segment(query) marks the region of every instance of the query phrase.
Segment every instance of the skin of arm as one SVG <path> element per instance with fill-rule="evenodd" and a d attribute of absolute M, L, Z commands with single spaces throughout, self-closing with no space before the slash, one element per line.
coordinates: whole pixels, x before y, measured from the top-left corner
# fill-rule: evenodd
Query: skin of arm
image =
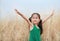
<path fill-rule="evenodd" d="M 22 14 L 16 9 L 15 8 L 16 13 L 26 20 L 28 22 L 29 26 L 29 28 L 32 24 L 27 17 Z"/>
<path fill-rule="evenodd" d="M 52 12 L 52 14 L 42 21 L 42 24 L 46 22 L 44 21 L 46 21 L 51 17 L 52 17 L 54 13 L 54 9 Z"/>

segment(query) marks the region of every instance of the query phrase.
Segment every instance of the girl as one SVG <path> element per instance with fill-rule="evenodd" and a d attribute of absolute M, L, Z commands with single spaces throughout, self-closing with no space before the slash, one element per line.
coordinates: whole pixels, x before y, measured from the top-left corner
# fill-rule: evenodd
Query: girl
<path fill-rule="evenodd" d="M 42 26 L 43 23 L 53 15 L 53 13 L 48 17 L 44 20 L 42 21 L 40 17 L 40 14 L 38 13 L 33 13 L 31 17 L 29 19 L 27 18 L 16 9 L 15 10 L 17 13 L 18 14 L 26 20 L 29 25 L 30 30 L 30 34 L 29 41 L 43 41 L 41 39 L 41 35 L 43 31 Z"/>

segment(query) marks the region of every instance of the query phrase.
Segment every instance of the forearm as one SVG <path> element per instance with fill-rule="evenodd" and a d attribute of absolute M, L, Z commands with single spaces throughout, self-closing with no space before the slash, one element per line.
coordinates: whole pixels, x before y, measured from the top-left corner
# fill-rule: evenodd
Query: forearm
<path fill-rule="evenodd" d="M 22 14 L 19 12 L 17 12 L 18 14 L 19 15 L 27 21 L 27 17 L 26 17 Z"/>
<path fill-rule="evenodd" d="M 53 10 L 51 15 L 49 16 L 44 20 L 43 20 L 42 24 L 46 21 L 51 17 L 53 16 L 54 12 L 54 10 Z"/>
<path fill-rule="evenodd" d="M 22 18 L 26 20 L 29 25 L 30 28 L 31 23 L 27 17 L 20 13 L 19 14 Z"/>
<path fill-rule="evenodd" d="M 42 24 L 46 22 L 51 16 L 48 16 L 47 18 L 42 21 Z"/>

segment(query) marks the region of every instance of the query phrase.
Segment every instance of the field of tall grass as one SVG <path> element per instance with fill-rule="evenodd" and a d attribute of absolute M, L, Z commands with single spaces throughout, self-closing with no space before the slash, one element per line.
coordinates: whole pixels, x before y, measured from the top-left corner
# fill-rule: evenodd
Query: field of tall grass
<path fill-rule="evenodd" d="M 0 41 L 28 41 L 29 38 L 29 27 L 28 27 L 28 23 L 24 19 L 18 16 L 17 18 L 14 19 L 12 20 L 11 19 L 6 19 L 6 18 L 5 19 L 2 19 L 0 20 Z M 60 13 L 56 14 L 53 15 L 50 19 L 47 20 L 47 21 L 43 24 L 43 34 L 41 36 L 42 37 L 42 41 L 60 41 Z M 19 17 L 19 18 L 18 17 Z M 19 19 L 20 18 L 20 19 Z"/>

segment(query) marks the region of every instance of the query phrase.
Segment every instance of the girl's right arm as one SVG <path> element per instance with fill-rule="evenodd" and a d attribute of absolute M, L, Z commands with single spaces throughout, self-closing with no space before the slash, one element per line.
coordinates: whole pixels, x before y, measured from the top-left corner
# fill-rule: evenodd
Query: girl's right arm
<path fill-rule="evenodd" d="M 22 17 L 28 22 L 29 26 L 33 25 L 32 24 L 27 17 L 22 14 L 16 9 L 15 10 L 19 16 L 20 15 Z"/>

